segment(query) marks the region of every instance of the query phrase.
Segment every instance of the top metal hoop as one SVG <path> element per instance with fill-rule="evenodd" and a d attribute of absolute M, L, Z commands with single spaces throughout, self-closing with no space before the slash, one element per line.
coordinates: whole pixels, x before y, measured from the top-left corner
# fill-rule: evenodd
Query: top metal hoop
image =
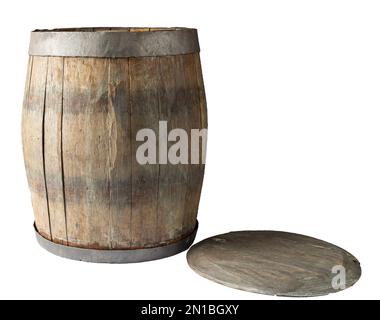
<path fill-rule="evenodd" d="M 36 30 L 31 33 L 29 55 L 36 56 L 88 57 L 102 57 L 114 58 L 129 57 L 160 56 L 187 54 L 201 51 L 199 48 L 197 29 L 179 28 L 80 28 L 78 29 L 68 29 Z"/>

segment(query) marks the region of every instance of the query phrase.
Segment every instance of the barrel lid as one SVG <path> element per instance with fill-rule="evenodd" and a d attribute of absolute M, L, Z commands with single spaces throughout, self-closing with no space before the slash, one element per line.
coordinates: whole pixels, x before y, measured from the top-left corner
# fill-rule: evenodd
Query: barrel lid
<path fill-rule="evenodd" d="M 324 295 L 342 290 L 351 286 L 360 278 L 361 272 L 360 264 L 356 258 L 346 251 L 330 243 L 310 237 L 298 234 L 274 231 L 237 231 L 211 237 L 200 242 L 191 247 L 187 254 L 188 265 L 200 275 L 208 279 L 230 287 L 251 292 L 271 295 L 301 297 Z"/>
<path fill-rule="evenodd" d="M 31 33 L 29 54 L 33 56 L 51 56 L 74 57 L 106 57 L 110 58 L 127 57 L 162 56 L 185 54 L 199 52 L 199 46 L 197 33 L 197 29 L 174 27 L 176 28 L 72 28 L 45 30 L 36 30 Z"/>

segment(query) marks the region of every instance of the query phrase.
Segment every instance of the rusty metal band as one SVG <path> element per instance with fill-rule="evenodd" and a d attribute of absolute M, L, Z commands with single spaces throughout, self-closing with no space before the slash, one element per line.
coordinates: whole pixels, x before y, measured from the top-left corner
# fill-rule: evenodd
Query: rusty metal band
<path fill-rule="evenodd" d="M 87 249 L 67 246 L 50 241 L 39 234 L 35 226 L 35 235 L 40 246 L 53 254 L 64 258 L 81 261 L 97 263 L 112 263 L 116 264 L 141 262 L 155 260 L 168 257 L 179 253 L 188 249 L 194 241 L 198 227 L 198 221 L 192 233 L 186 237 L 176 242 L 161 246 L 149 248 L 120 250 L 103 250 Z"/>
<path fill-rule="evenodd" d="M 32 32 L 30 40 L 29 54 L 33 56 L 51 56 L 74 57 L 99 57 L 108 58 L 160 56 L 186 54 L 199 52 L 199 46 L 197 33 L 197 29 L 176 28 L 139 32 L 130 31 L 127 27 L 126 29 L 104 30 L 82 29 L 74 30 L 67 29 L 45 30 L 37 30 Z"/>

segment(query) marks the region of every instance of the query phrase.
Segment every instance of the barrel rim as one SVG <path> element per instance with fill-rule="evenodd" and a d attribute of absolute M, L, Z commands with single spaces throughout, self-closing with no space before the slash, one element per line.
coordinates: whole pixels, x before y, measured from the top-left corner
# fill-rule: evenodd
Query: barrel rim
<path fill-rule="evenodd" d="M 197 29 L 180 27 L 146 28 L 122 27 L 96 27 L 94 28 L 87 27 L 83 28 L 37 29 L 31 32 L 29 51 L 29 55 L 34 56 L 88 57 L 111 58 L 134 57 L 149 57 L 186 54 L 195 53 L 200 51 L 198 39 Z"/>
<path fill-rule="evenodd" d="M 72 33 L 89 32 L 127 32 L 131 33 L 152 32 L 170 31 L 191 30 L 197 30 L 196 28 L 180 27 L 66 27 L 68 28 L 63 28 L 41 29 L 36 29 L 30 32 L 35 33 L 40 32 L 49 33 L 62 32 Z"/>

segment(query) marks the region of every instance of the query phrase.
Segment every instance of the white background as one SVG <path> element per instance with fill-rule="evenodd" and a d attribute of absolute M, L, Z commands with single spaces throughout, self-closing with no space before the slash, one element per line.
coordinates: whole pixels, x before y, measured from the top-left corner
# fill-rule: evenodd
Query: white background
<path fill-rule="evenodd" d="M 178 26 L 198 28 L 209 113 L 209 140 L 206 173 L 199 214 L 200 227 L 196 242 L 219 233 L 244 229 L 271 229 L 302 233 L 331 242 L 348 250 L 360 260 L 363 270 L 362 279 L 353 287 L 323 299 L 348 299 L 379 298 L 380 157 L 380 3 L 376 1 L 304 1 L 196 1 L 125 1 L 70 1 L 13 1 L 2 2 L 0 17 L 1 158 L 0 173 L 0 298 L 27 298 L 204 299 L 273 299 L 269 297 L 231 289 L 199 277 L 187 265 L 184 253 L 168 259 L 131 265 L 97 265 L 66 260 L 49 254 L 39 247 L 34 239 L 32 206 L 23 165 L 20 128 L 22 104 L 30 31 L 37 28 L 100 26 Z"/>

